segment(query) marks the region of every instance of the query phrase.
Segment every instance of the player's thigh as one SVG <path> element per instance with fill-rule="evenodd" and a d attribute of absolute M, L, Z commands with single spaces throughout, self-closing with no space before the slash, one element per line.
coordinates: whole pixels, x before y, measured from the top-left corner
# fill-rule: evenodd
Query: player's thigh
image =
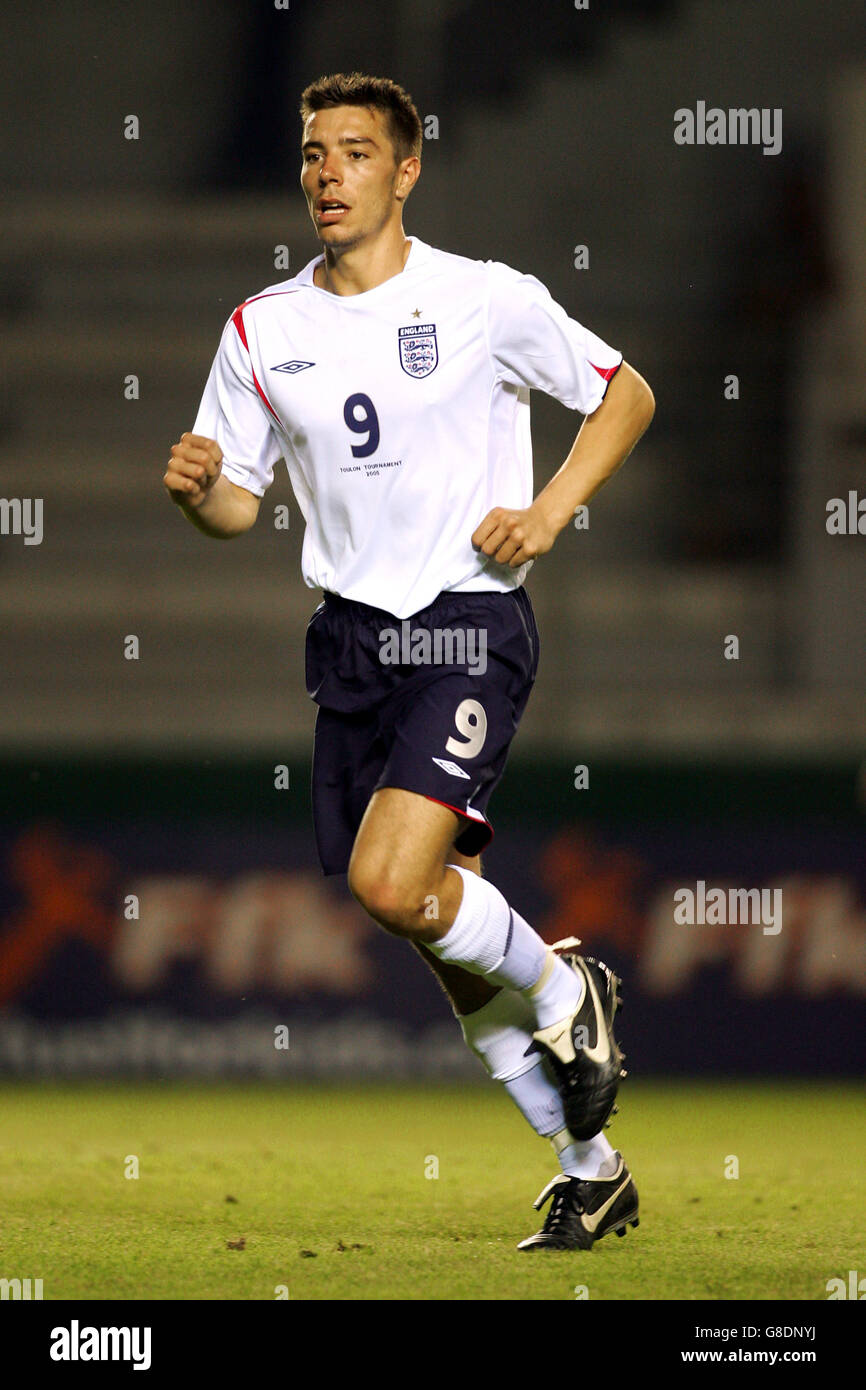
<path fill-rule="evenodd" d="M 349 866 L 349 886 L 363 902 L 373 896 L 422 899 L 431 888 L 438 885 L 444 865 L 452 856 L 453 841 L 459 830 L 460 819 L 451 809 L 421 794 L 401 788 L 385 787 L 375 791 L 368 804 L 356 837 Z"/>

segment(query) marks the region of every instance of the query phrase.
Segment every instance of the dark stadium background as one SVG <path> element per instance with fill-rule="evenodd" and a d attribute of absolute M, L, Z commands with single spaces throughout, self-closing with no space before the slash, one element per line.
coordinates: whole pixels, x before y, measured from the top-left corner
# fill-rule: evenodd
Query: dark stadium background
<path fill-rule="evenodd" d="M 589 531 L 566 532 L 528 578 L 543 640 L 539 680 L 491 812 L 497 833 L 485 870 L 550 941 L 573 932 L 625 976 L 622 1031 L 633 1076 L 854 1075 L 864 1066 L 862 1006 L 866 977 L 866 536 L 827 533 L 829 499 L 866 496 L 866 49 L 860 4 L 761 0 L 508 4 L 292 0 L 287 11 L 264 4 L 55 4 L 0 17 L 2 225 L 0 497 L 44 499 L 43 543 L 0 535 L 0 1074 L 11 1076 L 461 1077 L 483 1082 L 436 984 L 408 947 L 381 934 L 316 862 L 307 793 L 314 710 L 304 691 L 303 629 L 319 598 L 300 579 L 301 518 L 281 470 L 252 532 L 226 547 L 203 539 L 173 509 L 160 484 L 170 444 L 191 425 L 223 322 L 241 299 L 301 268 L 318 250 L 298 185 L 299 91 L 320 73 L 356 68 L 394 77 L 411 92 L 427 129 L 420 181 L 406 208 L 405 231 L 452 252 L 505 262 L 539 277 L 570 313 L 624 353 L 654 389 L 657 417 L 633 456 L 591 506 Z M 783 890 L 783 927 L 676 925 L 673 892 L 697 884 Z M 673 112 L 697 105 L 782 109 L 783 147 L 676 145 Z M 564 459 L 581 419 L 538 395 L 532 400 L 538 485 Z M 289 530 L 274 526 L 274 508 L 290 503 Z M 274 1049 L 276 1025 L 289 1026 L 290 1048 Z M 124 659 L 127 636 L 139 637 L 139 659 Z M 123 138 L 128 116 L 139 118 L 139 139 Z M 739 637 L 739 660 L 723 656 L 730 634 Z"/>

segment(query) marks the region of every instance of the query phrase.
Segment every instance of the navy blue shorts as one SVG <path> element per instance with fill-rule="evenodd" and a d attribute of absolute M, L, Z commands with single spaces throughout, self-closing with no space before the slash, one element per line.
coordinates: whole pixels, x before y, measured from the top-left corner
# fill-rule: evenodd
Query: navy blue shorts
<path fill-rule="evenodd" d="M 509 746 L 524 711 L 537 671 L 540 642 L 529 597 L 523 586 L 510 591 L 442 592 L 431 605 L 403 621 L 383 610 L 327 593 L 309 622 L 306 637 L 306 688 L 319 707 L 315 730 L 312 781 L 313 818 L 319 856 L 324 874 L 346 873 L 357 831 L 370 798 L 378 788 L 397 787 L 421 794 L 454 810 L 461 819 L 454 843 L 456 850 L 471 857 L 487 846 L 494 832 L 485 812 L 490 795 L 504 772 Z"/>

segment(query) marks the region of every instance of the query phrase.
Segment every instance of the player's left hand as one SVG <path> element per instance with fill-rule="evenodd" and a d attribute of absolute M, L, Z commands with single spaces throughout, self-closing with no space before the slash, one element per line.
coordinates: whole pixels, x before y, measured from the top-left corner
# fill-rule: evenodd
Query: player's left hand
<path fill-rule="evenodd" d="M 556 538 L 557 532 L 533 505 L 526 509 L 510 509 L 498 507 L 491 510 L 476 529 L 471 538 L 473 546 L 499 563 L 515 568 L 550 551 Z"/>

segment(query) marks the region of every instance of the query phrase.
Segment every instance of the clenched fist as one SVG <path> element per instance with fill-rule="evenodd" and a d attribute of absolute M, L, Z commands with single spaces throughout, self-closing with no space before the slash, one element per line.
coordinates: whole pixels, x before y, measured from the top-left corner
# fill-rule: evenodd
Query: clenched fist
<path fill-rule="evenodd" d="M 539 505 L 535 504 L 526 509 L 513 509 L 497 507 L 490 511 L 476 529 L 471 538 L 472 545 L 486 556 L 494 558 L 497 562 L 515 568 L 550 551 L 557 537 L 557 530 L 541 511 Z"/>
<path fill-rule="evenodd" d="M 176 503 L 198 508 L 205 499 L 220 475 L 223 454 L 216 441 L 186 432 L 181 437 L 180 441 L 171 447 L 171 456 L 163 482 L 170 496 Z"/>

